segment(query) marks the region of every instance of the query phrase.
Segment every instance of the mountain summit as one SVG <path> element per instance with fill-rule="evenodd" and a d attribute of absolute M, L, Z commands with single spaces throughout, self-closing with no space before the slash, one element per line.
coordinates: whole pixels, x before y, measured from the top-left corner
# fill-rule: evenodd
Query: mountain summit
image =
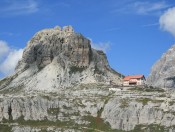
<path fill-rule="evenodd" d="M 36 33 L 28 43 L 23 53 L 23 58 L 19 61 L 14 75 L 8 77 L 1 81 L 0 89 L 9 89 L 13 88 L 13 89 L 21 87 L 25 90 L 29 90 L 50 91 L 56 91 L 61 88 L 70 87 L 75 86 L 80 84 L 97 83 L 95 82 L 108 83 L 112 82 L 117 85 L 121 84 L 121 78 L 119 73 L 114 71 L 109 65 L 105 53 L 102 51 L 91 48 L 90 40 L 84 37 L 82 34 L 74 32 L 73 26 L 66 26 L 62 28 L 58 26 L 54 27 L 56 28 L 46 29 L 42 30 Z"/>
<path fill-rule="evenodd" d="M 167 52 L 163 54 L 161 58 L 154 64 L 151 70 L 151 72 L 147 80 L 148 85 L 150 85 L 156 87 L 160 87 L 164 88 L 162 87 L 171 88 L 175 88 L 175 73 L 174 75 L 175 71 L 175 45 L 173 45 Z"/>
<path fill-rule="evenodd" d="M 115 88 L 112 84 L 121 85 L 121 75 L 110 68 L 105 54 L 101 51 L 91 48 L 90 41 L 82 35 L 74 32 L 73 28 L 71 26 L 67 26 L 62 29 L 58 27 L 51 29 L 46 29 L 38 32 L 34 36 L 28 43 L 24 51 L 22 59 L 19 62 L 16 68 L 16 72 L 12 75 L 0 81 L 0 131 L 5 132 L 85 132 L 89 131 L 100 132 L 128 131 L 133 132 L 148 132 L 167 131 L 175 132 L 175 100 L 175 91 L 168 92 L 162 89 L 140 88 L 136 87 L 130 88 Z M 156 77 L 161 73 L 168 75 L 171 71 L 173 76 L 173 69 L 170 64 L 174 64 L 173 49 L 168 52 L 158 64 L 155 68 L 155 75 L 152 79 L 158 79 Z M 168 60 L 172 59 L 172 63 Z M 157 81 L 161 83 L 161 79 Z"/>

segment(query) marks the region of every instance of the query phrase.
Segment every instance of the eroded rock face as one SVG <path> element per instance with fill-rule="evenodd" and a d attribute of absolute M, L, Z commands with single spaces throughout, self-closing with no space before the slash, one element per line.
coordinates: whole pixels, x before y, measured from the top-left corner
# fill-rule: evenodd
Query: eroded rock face
<path fill-rule="evenodd" d="M 53 29 L 46 29 L 39 32 L 35 34 L 33 38 L 28 42 L 27 46 L 24 51 L 23 56 L 23 62 L 27 65 L 31 64 L 35 62 L 37 63 L 38 68 L 42 68 L 46 66 L 52 62 L 53 58 L 60 55 L 64 55 L 68 60 L 66 61 L 69 61 L 71 66 L 82 67 L 88 67 L 90 62 L 90 56 L 91 52 L 90 41 L 84 37 L 80 34 L 74 32 L 73 28 L 71 26 L 67 26 L 62 29 L 60 27 L 56 27 Z"/>
<path fill-rule="evenodd" d="M 110 67 L 108 63 L 107 58 L 103 51 L 99 51 L 91 48 L 90 41 L 79 33 L 74 32 L 74 29 L 70 26 L 66 26 L 62 29 L 58 26 L 52 29 L 46 29 L 42 30 L 35 34 L 29 42 L 28 42 L 23 54 L 22 60 L 18 64 L 16 68 L 16 73 L 0 85 L 0 89 L 7 88 L 11 88 L 22 87 L 26 90 L 33 90 L 56 91 L 61 88 L 70 87 L 84 83 L 84 84 L 91 83 L 101 82 L 102 83 L 108 83 L 112 82 L 117 85 L 121 85 L 121 74 L 115 71 Z"/>
<path fill-rule="evenodd" d="M 123 131 L 134 131 L 153 132 L 159 130 L 173 132 L 175 124 L 175 92 L 172 88 L 169 93 L 159 89 L 151 91 L 150 88 L 147 93 L 145 88 L 144 90 L 135 88 L 122 90 L 118 87 L 115 91 L 110 91 L 111 87 L 113 90 L 116 85 L 110 84 L 111 80 L 115 84 L 119 85 L 121 82 L 121 75 L 109 67 L 106 55 L 102 52 L 91 48 L 89 40 L 84 37 L 80 34 L 74 32 L 72 28 L 69 26 L 63 28 L 57 27 L 53 29 L 48 29 L 38 32 L 28 43 L 23 55 L 23 57 L 16 68 L 16 73 L 0 81 L 0 131 L 24 132 L 39 131 L 51 131 L 55 132 L 60 131 L 67 132 L 100 131 L 110 132 L 111 131 Z M 174 46 L 160 61 L 155 68 L 155 72 L 153 78 L 158 78 L 161 72 L 159 71 L 166 71 L 168 75 L 174 75 L 167 72 L 173 72 L 173 68 L 169 71 L 174 58 Z M 163 62 L 166 66 L 160 66 Z M 152 126 L 155 125 L 155 129 Z"/>
<path fill-rule="evenodd" d="M 160 87 L 164 88 L 162 87 L 171 88 L 175 88 L 175 45 L 171 47 L 167 52 L 162 55 L 161 59 L 157 61 L 154 65 L 151 70 L 151 72 L 147 80 L 148 85 L 154 86 L 156 87 Z"/>
<path fill-rule="evenodd" d="M 59 131 L 63 132 L 67 132 L 101 131 L 109 132 L 114 131 L 129 131 L 133 132 L 137 131 L 142 132 L 156 132 L 156 130 L 160 130 L 166 132 L 174 132 L 175 118 L 175 91 L 173 90 L 168 94 L 164 91 L 159 91 L 147 92 L 133 89 L 120 91 L 109 91 L 112 85 L 92 84 L 87 84 L 85 85 L 80 85 L 71 89 L 69 88 L 63 89 L 58 92 L 54 93 L 32 92 L 15 91 L 11 90 L 7 92 L 9 93 L 4 95 L 5 91 L 0 91 L 0 130 L 2 129 L 2 125 L 7 126 L 5 127 L 12 126 L 11 131 L 18 132 L 44 131 L 44 130 L 56 132 Z M 157 129 L 153 129 L 153 125 L 157 126 Z"/>

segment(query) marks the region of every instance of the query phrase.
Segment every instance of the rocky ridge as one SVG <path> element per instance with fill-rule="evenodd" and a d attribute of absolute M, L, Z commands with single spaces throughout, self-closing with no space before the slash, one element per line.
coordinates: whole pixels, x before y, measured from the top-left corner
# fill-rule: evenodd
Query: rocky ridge
<path fill-rule="evenodd" d="M 154 64 L 151 70 L 151 72 L 148 78 L 147 79 L 148 86 L 149 85 L 156 87 L 167 88 L 175 88 L 175 60 L 174 62 L 175 58 L 175 45 L 173 45 L 167 52 L 163 54 L 161 58 Z"/>
<path fill-rule="evenodd" d="M 116 132 L 120 131 L 121 132 L 129 131 L 134 132 L 159 132 L 160 130 L 166 132 L 175 132 L 174 124 L 175 126 L 175 91 L 171 91 L 167 92 L 161 89 L 148 89 L 144 90 L 139 88 L 131 88 L 120 91 L 108 91 L 112 87 L 111 85 L 97 84 L 84 84 L 72 88 L 72 89 L 69 88 L 63 89 L 56 93 L 51 93 L 35 92 L 31 93 L 25 92 L 15 92 L 1 93 L 0 102 L 0 128 L 4 128 L 4 130 L 9 130 L 13 132 L 27 132 L 36 131 L 40 132 L 44 131 L 63 132 L 75 132 L 79 131 L 82 132 L 87 131 Z"/>
<path fill-rule="evenodd" d="M 105 53 L 101 51 L 91 48 L 90 41 L 81 34 L 74 32 L 74 29 L 70 26 L 66 26 L 62 29 L 58 26 L 51 29 L 46 29 L 42 30 L 35 34 L 29 42 L 28 42 L 23 54 L 22 58 L 17 65 L 15 74 L 1 81 L 0 89 L 8 89 L 13 88 L 13 89 L 21 87 L 25 90 L 29 91 L 33 90 L 46 91 L 50 92 L 57 91 L 61 88 L 71 87 L 84 83 L 84 84 L 101 82 L 102 83 L 108 83 L 112 82 L 117 85 L 121 85 L 121 74 L 115 71 L 109 66 Z"/>
<path fill-rule="evenodd" d="M 122 75 L 110 68 L 106 56 L 103 52 L 91 48 L 90 41 L 79 33 L 75 33 L 71 26 L 67 26 L 62 29 L 60 27 L 56 27 L 53 29 L 46 29 L 38 32 L 34 36 L 28 43 L 24 51 L 22 60 L 18 64 L 16 68 L 16 72 L 12 75 L 0 81 L 0 131 L 5 132 L 85 132 L 89 131 L 100 132 L 124 132 L 128 131 L 133 132 L 175 132 L 175 92 L 172 88 L 170 92 L 163 89 L 137 88 L 127 88 L 115 87 L 121 84 L 121 77 Z"/>

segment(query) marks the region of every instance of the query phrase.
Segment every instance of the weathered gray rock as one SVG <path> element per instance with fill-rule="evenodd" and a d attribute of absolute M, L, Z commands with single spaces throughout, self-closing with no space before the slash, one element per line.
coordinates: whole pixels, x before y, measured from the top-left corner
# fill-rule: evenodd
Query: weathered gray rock
<path fill-rule="evenodd" d="M 55 132 L 72 132 L 95 131 L 102 131 L 109 132 L 113 129 L 129 131 L 133 131 L 154 132 L 155 130 L 159 130 L 167 132 L 175 132 L 175 119 L 175 92 L 173 89 L 169 93 L 159 89 L 151 91 L 151 89 L 146 92 L 145 89 L 115 90 L 118 92 L 110 91 L 109 89 L 115 89 L 115 85 L 113 85 L 109 82 L 120 85 L 121 81 L 120 74 L 111 69 L 108 63 L 106 56 L 103 52 L 91 48 L 89 40 L 80 34 L 74 32 L 73 28 L 70 25 L 62 29 L 59 27 L 43 30 L 35 34 L 33 38 L 28 43 L 23 55 L 22 59 L 17 65 L 15 74 L 0 81 L 0 131 L 25 132 L 38 132 L 42 131 Z M 170 83 L 170 79 L 174 76 L 169 72 L 173 72 L 174 58 L 174 54 L 175 46 L 167 52 L 153 69 L 153 76 L 149 78 L 156 86 L 163 85 L 160 78 L 163 72 L 169 79 L 166 84 Z M 157 78 L 159 82 L 155 82 Z"/>
<path fill-rule="evenodd" d="M 40 31 L 34 35 L 32 39 L 28 42 L 23 54 L 22 60 L 20 60 L 16 68 L 16 73 L 8 78 L 1 81 L 0 89 L 16 88 L 22 86 L 23 89 L 31 91 L 32 90 L 52 91 L 56 91 L 61 88 L 70 87 L 77 85 L 81 83 L 87 84 L 88 83 L 95 83 L 99 82 L 104 83 L 108 83 L 112 82 L 117 85 L 121 85 L 121 74 L 118 73 L 111 69 L 109 65 L 105 54 L 101 51 L 96 50 L 91 48 L 90 41 L 82 35 L 74 32 L 73 28 L 71 26 L 67 26 L 62 29 L 60 27 L 56 27 L 52 29 L 45 29 Z"/>
<path fill-rule="evenodd" d="M 148 86 L 149 85 L 157 87 L 161 87 L 164 88 L 162 87 L 171 88 L 175 88 L 175 45 L 171 47 L 167 52 L 162 55 L 161 59 L 157 61 L 154 65 L 151 70 L 151 72 L 148 78 L 147 79 Z"/>
<path fill-rule="evenodd" d="M 83 67 L 88 67 L 90 62 L 90 56 L 91 52 L 90 41 L 84 37 L 80 34 L 74 32 L 73 28 L 70 26 L 65 26 L 62 31 L 61 29 L 57 27 L 53 29 L 46 29 L 39 32 L 35 34 L 33 38 L 29 41 L 25 50 L 24 49 L 23 58 L 22 62 L 23 61 L 27 65 L 31 64 L 35 62 L 37 63 L 38 68 L 42 68 L 46 66 L 52 62 L 53 58 L 62 54 L 63 55 L 68 59 L 67 61 L 71 62 L 70 66 Z"/>
<path fill-rule="evenodd" d="M 157 125 L 159 128 L 155 130 L 167 130 L 164 132 L 172 132 L 175 130 L 173 127 L 175 124 L 175 99 L 174 95 L 175 91 L 172 91 L 169 98 L 166 96 L 166 92 L 148 92 L 132 91 L 111 92 L 107 89 L 111 86 L 110 85 L 92 84 L 88 84 L 84 85 L 78 86 L 71 89 L 67 88 L 56 93 L 35 93 L 13 93 L 0 96 L 0 122 L 5 124 L 8 120 L 8 124 L 13 128 L 11 130 L 16 132 L 35 131 L 42 131 L 65 132 L 69 131 L 72 132 L 93 130 L 104 131 L 109 131 L 113 129 L 129 131 L 133 130 L 138 130 L 136 127 L 141 126 L 139 130 L 143 132 L 153 132 L 155 129 L 150 129 L 153 125 Z M 161 94 L 165 94 L 165 97 L 159 97 L 163 95 Z M 98 127 L 99 126 L 105 126 L 104 128 Z M 156 96 L 149 96 L 154 95 Z"/>

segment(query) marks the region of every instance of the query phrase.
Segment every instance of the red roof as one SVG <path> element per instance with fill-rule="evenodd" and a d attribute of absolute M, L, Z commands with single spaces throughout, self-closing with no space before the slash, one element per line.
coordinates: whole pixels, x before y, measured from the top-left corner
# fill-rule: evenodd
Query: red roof
<path fill-rule="evenodd" d="M 144 75 L 134 75 L 132 76 L 127 76 L 122 80 L 127 81 L 129 81 L 131 79 L 137 79 L 144 78 Z"/>

